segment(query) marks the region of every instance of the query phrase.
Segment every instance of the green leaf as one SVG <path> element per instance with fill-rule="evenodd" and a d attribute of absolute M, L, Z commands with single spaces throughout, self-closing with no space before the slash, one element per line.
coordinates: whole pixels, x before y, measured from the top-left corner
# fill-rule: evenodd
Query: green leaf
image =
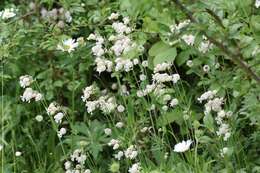
<path fill-rule="evenodd" d="M 156 43 L 149 49 L 148 55 L 149 54 L 151 56 L 155 56 L 161 53 L 162 52 L 163 52 L 170 48 L 170 46 L 161 41 L 160 41 Z"/>
<path fill-rule="evenodd" d="M 180 110 L 176 108 L 177 109 L 172 110 L 174 111 L 168 112 L 158 118 L 157 121 L 158 126 L 165 126 L 173 122 L 175 122 L 180 125 L 181 125 L 183 121 L 182 112 L 181 110 L 180 112 Z"/>
<path fill-rule="evenodd" d="M 160 53 L 161 54 L 156 55 L 156 56 L 153 61 L 154 65 L 160 64 L 164 62 L 169 62 L 169 63 L 174 61 L 177 54 L 177 52 L 176 48 L 170 48 L 166 50 L 165 51 Z"/>
<path fill-rule="evenodd" d="M 208 114 L 204 116 L 203 120 L 205 127 L 209 129 L 210 131 L 214 131 L 214 120 L 211 114 Z"/>
<path fill-rule="evenodd" d="M 157 33 L 159 31 L 159 27 L 157 21 L 153 20 L 149 17 L 146 17 L 142 20 L 144 21 L 143 25 L 143 29 L 145 32 L 152 33 Z"/>
<path fill-rule="evenodd" d="M 178 66 L 180 66 L 184 64 L 190 57 L 191 54 L 195 53 L 194 49 L 190 49 L 182 51 L 179 55 L 178 53 L 178 56 L 176 58 L 176 62 Z"/>
<path fill-rule="evenodd" d="M 260 31 L 260 15 L 255 15 L 251 17 L 251 22 L 253 27 L 256 31 Z"/>

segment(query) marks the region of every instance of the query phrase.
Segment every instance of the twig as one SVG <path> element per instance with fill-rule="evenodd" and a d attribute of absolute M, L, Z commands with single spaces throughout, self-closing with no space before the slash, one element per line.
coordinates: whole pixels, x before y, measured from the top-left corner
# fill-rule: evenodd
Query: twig
<path fill-rule="evenodd" d="M 223 24 L 222 21 L 219 17 L 220 16 L 218 16 L 211 10 L 207 8 L 206 9 L 207 13 L 209 13 L 217 22 L 224 30 L 225 28 Z"/>
<path fill-rule="evenodd" d="M 214 44 L 219 48 L 227 55 L 238 65 L 252 78 L 259 84 L 260 84 L 260 77 L 253 71 L 251 69 L 245 61 L 243 61 L 244 58 L 242 54 L 241 54 L 239 50 L 238 49 L 236 54 L 231 51 L 223 44 L 207 34 L 204 30 L 200 31 L 206 36 L 208 40 Z M 199 22 L 193 17 L 193 13 L 181 4 L 179 0 L 173 0 L 174 3 L 180 8 L 182 12 L 184 12 L 187 17 L 194 23 L 199 24 Z M 217 17 L 213 11 L 214 16 L 212 17 Z M 221 24 L 222 23 L 220 19 L 218 18 L 219 19 L 214 18 L 217 20 L 220 20 Z M 212 13 L 212 11 L 209 12 Z"/>

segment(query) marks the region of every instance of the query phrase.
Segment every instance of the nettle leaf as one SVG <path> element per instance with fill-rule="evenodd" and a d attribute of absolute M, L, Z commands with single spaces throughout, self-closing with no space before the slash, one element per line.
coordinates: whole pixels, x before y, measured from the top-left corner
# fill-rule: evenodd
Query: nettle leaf
<path fill-rule="evenodd" d="M 176 108 L 177 109 L 172 110 L 174 111 L 168 112 L 158 118 L 157 121 L 158 126 L 165 126 L 173 122 L 175 122 L 180 125 L 181 125 L 183 121 L 183 117 L 182 112 L 180 109 Z"/>

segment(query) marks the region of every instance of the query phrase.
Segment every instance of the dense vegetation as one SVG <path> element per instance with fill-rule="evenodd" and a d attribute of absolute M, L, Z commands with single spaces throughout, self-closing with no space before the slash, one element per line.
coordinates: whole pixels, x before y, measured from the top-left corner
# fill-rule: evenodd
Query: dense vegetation
<path fill-rule="evenodd" d="M 0 2 L 0 50 L 1 72 L 1 138 L 0 142 L 1 162 L 1 173 L 122 173 L 209 173 L 213 172 L 224 173 L 260 173 L 260 101 L 260 0 L 254 0 L 116 0 L 37 0 L 33 1 L 21 0 L 5 0 Z"/>

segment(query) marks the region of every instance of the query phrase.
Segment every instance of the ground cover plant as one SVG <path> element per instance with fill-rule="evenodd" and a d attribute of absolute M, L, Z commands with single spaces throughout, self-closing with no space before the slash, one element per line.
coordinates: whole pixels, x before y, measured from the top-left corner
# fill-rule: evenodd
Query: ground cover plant
<path fill-rule="evenodd" d="M 2 0 L 0 4 L 1 109 L 1 138 L 0 142 L 1 162 L 1 173 L 185 173 L 260 173 L 260 128 L 260 0 L 252 0 L 142 0 L 37 0 L 33 1 L 21 0 Z"/>

